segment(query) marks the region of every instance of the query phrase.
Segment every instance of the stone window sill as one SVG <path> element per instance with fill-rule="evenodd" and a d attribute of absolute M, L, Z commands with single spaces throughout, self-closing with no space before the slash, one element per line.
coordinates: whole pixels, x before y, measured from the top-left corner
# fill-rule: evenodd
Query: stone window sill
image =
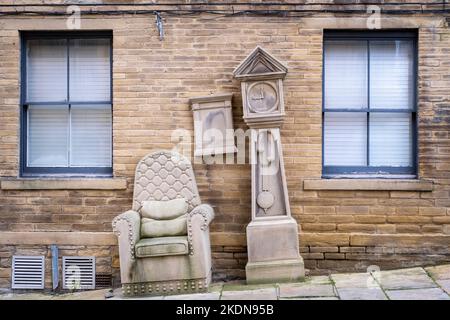
<path fill-rule="evenodd" d="M 125 178 L 75 178 L 71 179 L 55 178 L 50 178 L 46 179 L 40 178 L 22 178 L 20 179 L 6 179 L 0 181 L 0 189 L 7 190 L 123 190 L 127 188 L 127 182 Z"/>
<path fill-rule="evenodd" d="M 410 179 L 364 179 L 306 179 L 303 183 L 303 190 L 328 190 L 333 191 L 340 190 L 363 191 L 369 190 L 370 191 L 433 191 L 433 184 L 431 181 Z"/>

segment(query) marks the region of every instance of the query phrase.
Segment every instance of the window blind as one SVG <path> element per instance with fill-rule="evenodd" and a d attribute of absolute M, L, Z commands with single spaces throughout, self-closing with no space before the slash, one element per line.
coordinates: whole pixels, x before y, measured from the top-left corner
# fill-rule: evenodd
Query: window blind
<path fill-rule="evenodd" d="M 111 126 L 111 109 L 110 105 L 71 105 L 71 146 L 70 161 L 72 166 L 87 166 L 92 167 L 111 166 L 111 141 L 112 137 Z"/>
<path fill-rule="evenodd" d="M 370 113 L 369 136 L 370 156 L 369 161 L 371 166 L 412 166 L 412 121 L 410 113 Z"/>
<path fill-rule="evenodd" d="M 367 138 L 366 113 L 356 112 L 326 112 L 324 122 L 324 151 L 325 155 L 324 162 L 325 165 L 344 165 L 363 166 L 367 165 Z"/>
<path fill-rule="evenodd" d="M 70 58 L 69 64 L 70 80 L 70 100 L 77 102 L 86 101 L 90 102 L 97 101 L 110 101 L 110 51 L 109 40 L 105 39 L 72 39 L 70 42 L 69 54 Z"/>
<path fill-rule="evenodd" d="M 68 142 L 69 132 L 68 121 L 69 117 L 68 106 L 60 105 L 44 106 L 46 105 L 34 105 L 29 107 L 28 114 L 28 166 L 33 167 L 59 167 L 68 165 Z"/>
<path fill-rule="evenodd" d="M 29 102 L 65 102 L 67 98 L 67 42 L 64 38 L 60 40 L 29 40 L 27 43 L 27 95 L 26 100 Z"/>
<path fill-rule="evenodd" d="M 340 108 L 347 109 L 356 109 L 367 108 L 367 46 L 365 42 L 355 41 L 327 41 L 325 44 L 325 59 L 324 74 L 325 82 L 324 84 L 326 89 L 324 98 L 326 109 Z"/>
<path fill-rule="evenodd" d="M 413 105 L 413 47 L 411 41 L 394 40 L 396 41 L 374 41 L 370 42 L 370 109 L 411 109 Z"/>

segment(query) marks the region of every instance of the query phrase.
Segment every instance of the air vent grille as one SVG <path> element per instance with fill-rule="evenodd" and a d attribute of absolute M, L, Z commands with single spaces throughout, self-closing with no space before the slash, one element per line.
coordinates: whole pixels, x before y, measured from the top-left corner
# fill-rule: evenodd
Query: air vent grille
<path fill-rule="evenodd" d="M 112 275 L 107 273 L 97 273 L 95 279 L 95 284 L 96 288 L 108 288 L 112 287 Z"/>
<path fill-rule="evenodd" d="M 62 256 L 63 262 L 63 288 L 72 290 L 87 289 L 95 289 L 95 257 L 78 257 Z"/>
<path fill-rule="evenodd" d="M 12 289 L 43 289 L 44 287 L 45 263 L 44 256 L 13 256 L 12 269 Z"/>

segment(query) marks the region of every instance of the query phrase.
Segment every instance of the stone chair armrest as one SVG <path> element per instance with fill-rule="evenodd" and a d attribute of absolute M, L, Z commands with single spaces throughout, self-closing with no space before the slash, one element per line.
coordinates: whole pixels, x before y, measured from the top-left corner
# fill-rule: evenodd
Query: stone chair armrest
<path fill-rule="evenodd" d="M 134 210 L 129 210 L 115 217 L 112 223 L 113 232 L 118 236 L 118 241 L 120 261 L 120 270 L 122 283 L 129 283 L 132 279 L 132 268 L 136 259 L 135 250 L 135 245 L 140 239 L 140 214 Z"/>
<path fill-rule="evenodd" d="M 135 259 L 135 250 L 134 245 L 139 241 L 140 237 L 140 215 L 137 211 L 129 210 L 119 215 L 114 218 L 112 223 L 113 231 L 119 238 L 119 250 L 125 254 L 125 250 L 130 259 Z"/>
<path fill-rule="evenodd" d="M 201 229 L 204 230 L 208 227 L 210 223 L 214 218 L 215 214 L 214 215 L 214 210 L 210 205 L 206 204 L 202 204 L 197 206 L 188 214 L 188 224 L 191 224 L 191 222 L 195 216 L 200 215 L 203 217 L 203 223 Z"/>
<path fill-rule="evenodd" d="M 133 210 L 129 210 L 117 216 L 113 219 L 113 229 L 115 229 L 115 227 L 118 221 L 122 220 L 126 220 L 129 225 L 133 228 L 140 227 L 140 217 L 139 213 Z"/>

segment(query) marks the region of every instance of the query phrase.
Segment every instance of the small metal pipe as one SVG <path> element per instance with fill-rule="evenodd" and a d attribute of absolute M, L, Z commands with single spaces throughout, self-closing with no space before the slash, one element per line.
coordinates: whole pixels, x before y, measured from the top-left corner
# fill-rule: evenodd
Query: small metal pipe
<path fill-rule="evenodd" d="M 59 284 L 59 270 L 58 257 L 59 259 L 58 246 L 56 245 L 51 245 L 52 263 L 52 290 L 54 291 L 58 288 Z"/>

